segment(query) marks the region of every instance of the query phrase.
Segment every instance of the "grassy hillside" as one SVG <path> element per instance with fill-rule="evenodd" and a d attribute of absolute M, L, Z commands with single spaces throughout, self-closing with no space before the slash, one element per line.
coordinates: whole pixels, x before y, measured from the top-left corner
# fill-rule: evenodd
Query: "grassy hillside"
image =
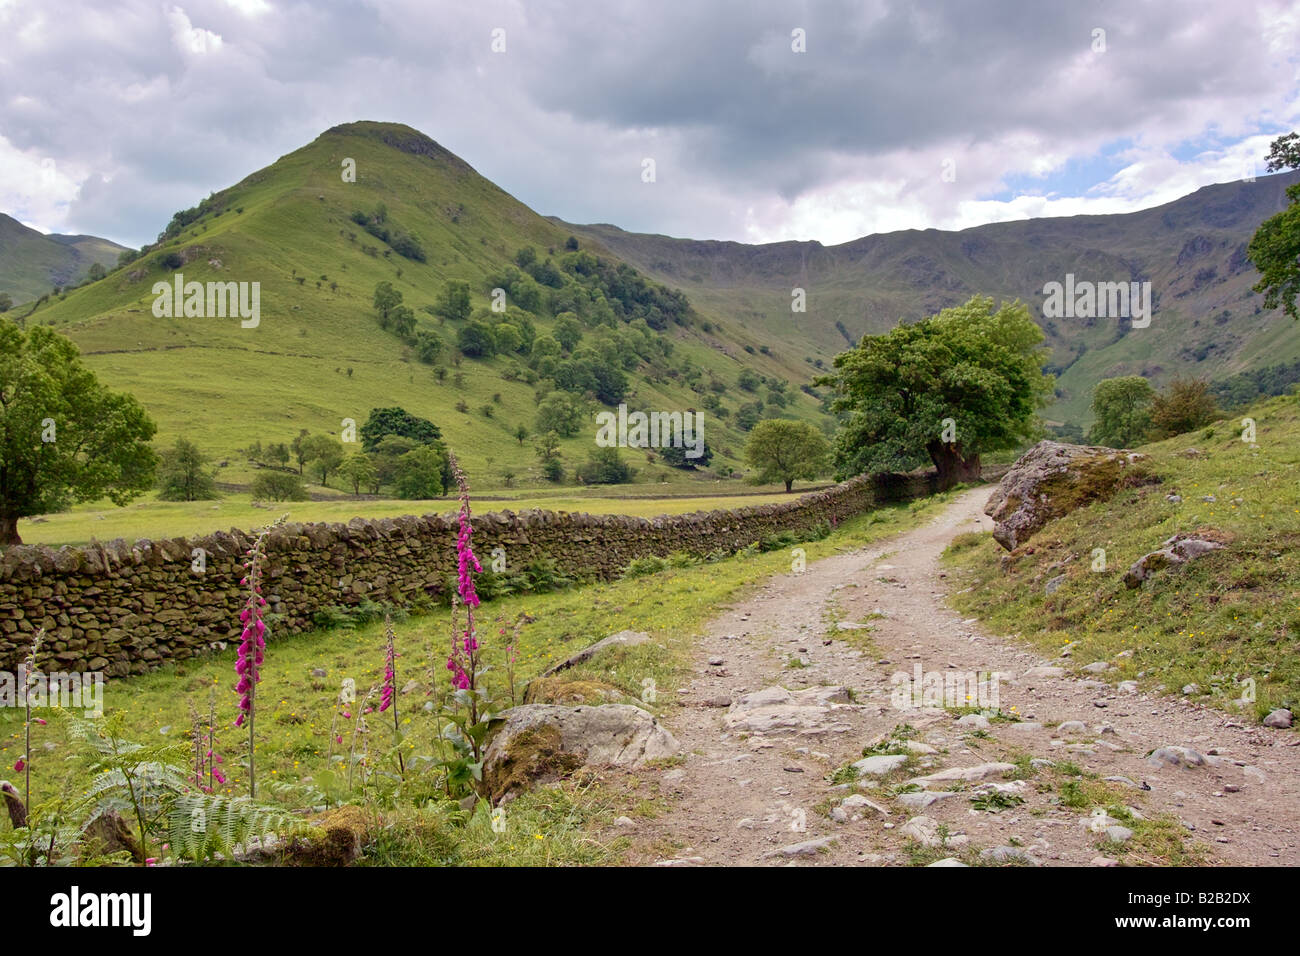
<path fill-rule="evenodd" d="M 1174 693 L 1194 683 L 1193 698 L 1228 707 L 1242 697 L 1247 677 L 1256 683 L 1255 715 L 1300 704 L 1300 511 L 1295 490 L 1300 484 L 1300 395 L 1275 398 L 1244 412 L 1258 423 L 1254 446 L 1240 439 L 1241 417 L 1220 421 L 1206 429 L 1145 447 L 1160 483 L 1126 491 L 1050 523 L 1021 547 L 1005 572 L 999 564 L 1004 553 L 987 534 L 961 536 L 947 553 L 966 589 L 956 597 L 959 609 L 982 616 L 1005 633 L 1016 633 L 1049 654 L 1069 646 L 1074 667 L 1105 659 L 1116 666 L 1104 679 L 1115 681 L 1130 679 Z M 1160 571 L 1139 589 L 1129 590 L 1121 578 L 1132 563 L 1178 532 L 1208 535 L 1227 545 L 1182 567 Z M 1052 595 L 1045 596 L 1045 582 L 1063 573 L 1066 577 Z M 1105 571 L 1093 571 L 1094 549 L 1105 550 Z"/>
<path fill-rule="evenodd" d="M 74 285 L 84 280 L 92 264 L 98 263 L 107 269 L 115 266 L 124 247 L 105 239 L 81 235 L 69 236 L 54 234 L 46 235 L 22 225 L 16 220 L 0 212 L 0 293 L 7 293 L 15 304 L 25 303 L 51 292 L 53 288 Z"/>
<path fill-rule="evenodd" d="M 521 423 L 531 431 L 547 381 L 510 380 L 529 357 L 456 358 L 458 322 L 441 322 L 422 307 L 436 304 L 448 279 L 469 283 L 473 308 L 489 322 L 501 318 L 487 311 L 493 286 L 524 246 L 559 264 L 570 232 L 534 213 L 428 138 L 404 126 L 359 122 L 340 127 L 178 216 L 142 258 L 41 308 L 30 320 L 52 324 L 72 337 L 103 382 L 136 395 L 159 423 L 159 446 L 186 435 L 227 465 L 222 481 L 247 481 L 253 470 L 239 450 L 255 442 L 288 442 L 303 428 L 337 435 L 345 417 L 363 423 L 371 408 L 397 405 L 435 422 L 481 488 L 502 485 L 508 468 L 524 486 L 541 482 L 531 440 L 521 445 L 512 434 Z M 716 453 L 713 471 L 739 468 L 744 435 L 731 416 L 755 395 L 737 388 L 738 374 L 746 366 L 786 386 L 791 406 L 773 411 L 783 417 L 819 418 L 819 403 L 798 389 L 812 374 L 796 357 L 747 353 L 734 322 L 721 327 L 705 308 L 659 330 L 600 315 L 588 303 L 579 346 L 599 349 L 635 338 L 641 348 L 624 401 L 633 409 L 672 411 L 698 407 L 719 389 L 718 410 L 707 412 L 705 438 Z M 261 282 L 261 322 L 257 328 L 241 328 L 239 319 L 154 317 L 152 285 L 181 271 L 186 280 Z M 443 341 L 443 355 L 433 364 L 422 364 L 411 345 L 377 324 L 373 291 L 381 281 L 391 282 L 417 316 L 418 330 Z M 417 237 L 426 260 L 405 258 L 351 219 L 357 211 L 369 216 L 383 204 L 386 227 Z M 594 448 L 596 402 L 590 402 L 582 432 L 561 444 L 567 468 L 582 461 Z M 512 294 L 509 321 L 529 321 L 539 337 L 553 331 L 560 305 L 545 301 L 521 320 Z M 624 453 L 647 480 L 680 477 L 639 451 Z M 586 241 L 582 250 L 618 265 L 607 249 Z M 346 158 L 356 162 L 356 182 L 346 182 L 341 174 Z"/>
<path fill-rule="evenodd" d="M 1286 206 L 1285 187 L 1300 177 L 1294 172 L 1207 187 L 1163 206 L 1125 215 L 1059 217 L 992 224 L 956 232 L 910 230 L 870 236 L 829 247 L 814 241 L 751 245 L 628 233 L 609 225 L 566 227 L 602 243 L 655 278 L 685 291 L 701 307 L 745 323 L 752 336 L 777 339 L 807 363 L 825 361 L 859 338 L 964 302 L 976 292 L 1029 303 L 1053 348 L 1052 370 L 1058 373 L 1058 401 L 1048 418 L 1087 425 L 1091 388 L 1100 378 L 1141 373 L 1159 384 L 1178 373 L 1215 379 L 1300 358 L 1300 326 L 1262 308 L 1262 297 L 1250 290 L 1259 277 L 1244 252 L 1257 225 Z M 1150 328 L 1137 330 L 1113 319 L 1042 319 L 1043 285 L 1063 281 L 1067 273 L 1093 281 L 1151 281 L 1156 312 Z M 808 313 L 791 315 L 791 288 L 806 288 Z"/>

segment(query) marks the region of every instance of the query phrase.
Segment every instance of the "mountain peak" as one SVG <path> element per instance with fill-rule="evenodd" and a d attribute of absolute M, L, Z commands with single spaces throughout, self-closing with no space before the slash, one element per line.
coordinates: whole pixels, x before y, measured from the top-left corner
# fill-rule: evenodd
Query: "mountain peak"
<path fill-rule="evenodd" d="M 339 136 L 364 137 L 376 140 L 387 146 L 412 155 L 425 157 L 466 170 L 472 170 L 469 164 L 425 134 L 405 124 L 363 120 L 337 125 L 325 131 L 321 138 Z"/>

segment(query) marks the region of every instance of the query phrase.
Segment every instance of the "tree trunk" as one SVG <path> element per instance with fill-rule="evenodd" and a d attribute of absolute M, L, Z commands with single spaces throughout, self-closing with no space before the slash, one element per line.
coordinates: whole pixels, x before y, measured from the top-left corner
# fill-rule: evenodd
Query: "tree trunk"
<path fill-rule="evenodd" d="M 785 479 L 785 489 L 787 493 L 791 493 L 793 479 Z"/>
<path fill-rule="evenodd" d="M 935 441 L 927 445 L 927 451 L 938 473 L 938 491 L 947 490 L 962 482 L 979 480 L 981 472 L 980 457 L 978 453 L 964 458 L 959 444 Z"/>
<path fill-rule="evenodd" d="M 17 530 L 18 516 L 0 515 L 0 546 L 16 545 L 23 544 Z"/>

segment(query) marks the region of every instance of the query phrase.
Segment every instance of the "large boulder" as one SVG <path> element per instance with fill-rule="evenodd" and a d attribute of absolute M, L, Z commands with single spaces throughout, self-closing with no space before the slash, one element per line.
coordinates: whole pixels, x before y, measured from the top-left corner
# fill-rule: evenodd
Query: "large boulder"
<path fill-rule="evenodd" d="M 483 780 L 494 803 L 540 779 L 558 777 L 584 766 L 642 767 L 649 761 L 677 756 L 681 746 L 653 715 L 638 706 L 623 704 L 569 707 L 546 704 L 525 704 L 505 711 L 504 722 L 493 738 L 484 757 Z"/>
<path fill-rule="evenodd" d="M 1109 498 L 1119 487 L 1147 483 L 1154 480 L 1144 464 L 1146 455 L 1096 446 L 1082 446 L 1043 440 L 1020 457 L 1001 480 L 984 510 L 995 522 L 994 539 L 1008 551 L 1014 550 L 1049 522 L 1093 501 Z"/>

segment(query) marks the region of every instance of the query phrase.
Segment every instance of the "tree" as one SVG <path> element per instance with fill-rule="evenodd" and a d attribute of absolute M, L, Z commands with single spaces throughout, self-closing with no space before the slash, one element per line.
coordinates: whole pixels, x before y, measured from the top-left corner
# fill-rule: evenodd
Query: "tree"
<path fill-rule="evenodd" d="M 559 451 L 560 437 L 554 430 L 543 433 L 539 438 L 536 447 L 536 453 L 541 466 L 543 475 L 547 480 L 558 483 L 563 480 L 564 472 L 561 456 Z"/>
<path fill-rule="evenodd" d="M 975 296 L 967 303 L 881 335 L 865 336 L 859 345 L 835 357 L 835 373 L 814 383 L 831 386 L 838 392 L 831 409 L 848 415 L 835 440 L 836 476 L 909 470 L 930 460 L 938 472 L 941 489 L 980 475 L 980 453 L 1016 447 L 1039 434 L 1037 413 L 1051 395 L 1052 378 L 1041 371 L 1048 352 L 1040 346 L 1044 336 L 1023 303 L 1006 303 L 994 311 L 992 298 Z"/>
<path fill-rule="evenodd" d="M 753 480 L 758 485 L 782 480 L 788 493 L 795 479 L 813 479 L 826 470 L 830 445 L 819 430 L 807 422 L 779 419 L 768 419 L 760 422 L 754 427 L 746 444 L 745 457 L 748 463 L 760 471 Z"/>
<path fill-rule="evenodd" d="M 525 425 L 521 424 L 515 427 L 513 434 L 521 447 L 530 434 L 528 429 Z"/>
<path fill-rule="evenodd" d="M 577 396 L 561 392 L 553 392 L 539 404 L 536 420 L 536 428 L 539 433 L 555 432 L 561 437 L 569 438 L 574 437 L 579 433 L 585 417 L 585 403 Z"/>
<path fill-rule="evenodd" d="M 307 457 L 303 449 L 303 442 L 308 437 L 309 433 L 307 429 L 301 429 L 298 435 L 291 441 L 290 446 L 293 456 L 298 465 L 298 473 L 302 476 Z"/>
<path fill-rule="evenodd" d="M 1093 390 L 1092 410 L 1096 419 L 1089 433 L 1089 441 L 1118 448 L 1130 447 L 1144 442 L 1151 427 L 1151 408 L 1155 393 L 1149 382 L 1141 376 L 1127 376 L 1101 380 Z"/>
<path fill-rule="evenodd" d="M 450 463 L 446 450 L 440 443 L 418 447 L 408 452 L 398 459 L 396 471 L 396 488 L 398 497 L 405 499 L 427 499 L 446 495 L 452 482 Z"/>
<path fill-rule="evenodd" d="M 92 263 L 87 272 L 87 280 L 90 282 L 95 282 L 105 277 L 106 273 L 105 267 L 99 262 Z"/>
<path fill-rule="evenodd" d="M 7 293 L 0 293 L 0 313 L 4 313 L 8 311 L 12 308 L 13 302 L 11 296 Z"/>
<path fill-rule="evenodd" d="M 697 457 L 688 457 L 687 452 L 695 450 L 684 445 L 679 447 L 671 444 L 658 449 L 659 460 L 672 467 L 687 470 L 699 467 L 707 467 L 713 456 L 713 452 L 707 443 L 702 443 L 702 453 Z"/>
<path fill-rule="evenodd" d="M 761 419 L 763 408 L 762 402 L 752 402 L 741 405 L 738 409 L 735 420 L 738 427 L 745 431 L 752 429 Z"/>
<path fill-rule="evenodd" d="M 421 444 L 428 444 L 438 441 L 441 437 L 440 429 L 431 421 L 414 415 L 399 407 L 373 408 L 360 430 L 363 449 L 371 453 L 385 436 L 394 435 L 410 438 Z"/>
<path fill-rule="evenodd" d="M 1294 319 L 1300 319 L 1295 299 L 1300 291 L 1300 181 L 1287 187 L 1286 192 L 1289 202 L 1287 208 L 1266 220 L 1257 229 L 1247 249 L 1247 255 L 1262 276 L 1253 289 L 1265 295 L 1264 308 L 1274 309 L 1280 306 Z M 1273 140 L 1267 163 L 1268 171 L 1300 168 L 1300 134 L 1293 132 Z"/>
<path fill-rule="evenodd" d="M 267 446 L 266 455 L 270 463 L 279 467 L 286 467 L 290 459 L 290 452 L 286 443 L 280 443 L 272 443 Z"/>
<path fill-rule="evenodd" d="M 588 460 L 577 468 L 577 476 L 582 482 L 590 484 L 617 484 L 630 482 L 635 471 L 623 461 L 617 447 L 600 447 L 588 456 Z"/>
<path fill-rule="evenodd" d="M 257 500 L 282 501 L 296 501 L 307 500 L 309 496 L 300 477 L 292 473 L 263 470 L 254 477 L 251 488 L 252 497 Z"/>
<path fill-rule="evenodd" d="M 156 457 L 148 443 L 157 429 L 133 396 L 108 391 L 82 363 L 72 341 L 41 325 L 26 333 L 11 322 L 0 322 L 0 546 L 22 543 L 16 525 L 20 518 L 62 510 L 74 503 L 92 501 L 105 496 L 121 507 L 153 485 Z"/>
<path fill-rule="evenodd" d="M 340 466 L 344 458 L 343 446 L 332 437 L 323 434 L 309 435 L 302 442 L 302 451 L 306 461 L 312 464 L 321 476 L 321 484 L 325 486 L 329 475 Z"/>
<path fill-rule="evenodd" d="M 173 448 L 161 454 L 158 470 L 159 499 L 169 501 L 184 501 L 211 500 L 217 497 L 215 482 L 212 475 L 203 470 L 206 460 L 196 445 L 183 437 L 178 438 Z"/>
<path fill-rule="evenodd" d="M 443 341 L 437 334 L 421 329 L 416 332 L 415 339 L 417 356 L 422 363 L 433 364 L 442 354 L 444 347 Z"/>
<path fill-rule="evenodd" d="M 462 353 L 469 357 L 487 358 L 495 354 L 496 346 L 492 328 L 484 323 L 476 320 L 472 320 L 458 331 L 457 338 L 457 346 Z"/>
<path fill-rule="evenodd" d="M 1208 383 L 1199 379 L 1178 377 L 1171 381 L 1163 392 L 1155 396 L 1151 410 L 1151 422 L 1156 438 L 1164 438 L 1192 431 L 1208 424 L 1216 419 L 1219 413 L 1214 396 L 1210 393 Z"/>
<path fill-rule="evenodd" d="M 408 306 L 398 304 L 390 313 L 388 319 L 393 332 L 403 339 L 411 339 L 417 322 L 413 312 Z"/>
<path fill-rule="evenodd" d="M 352 485 L 355 495 L 359 495 L 361 486 L 370 487 L 375 481 L 377 477 L 377 469 L 369 456 L 363 452 L 353 452 L 338 466 L 338 474 L 346 482 Z"/>
<path fill-rule="evenodd" d="M 438 316 L 455 321 L 464 321 L 470 317 L 472 310 L 469 283 L 462 281 L 448 279 L 435 307 L 435 311 Z"/>
<path fill-rule="evenodd" d="M 382 281 L 376 285 L 373 300 L 374 307 L 379 316 L 379 320 L 382 327 L 387 328 L 392 312 L 403 303 L 402 293 L 394 288 L 390 282 Z"/>
<path fill-rule="evenodd" d="M 563 312 L 558 316 L 552 332 L 553 337 L 566 352 L 572 352 L 582 337 L 582 328 L 576 315 L 571 312 Z"/>
<path fill-rule="evenodd" d="M 760 377 L 751 369 L 745 368 L 739 374 L 737 383 L 739 388 L 743 390 L 752 392 L 756 391 L 761 383 Z"/>

